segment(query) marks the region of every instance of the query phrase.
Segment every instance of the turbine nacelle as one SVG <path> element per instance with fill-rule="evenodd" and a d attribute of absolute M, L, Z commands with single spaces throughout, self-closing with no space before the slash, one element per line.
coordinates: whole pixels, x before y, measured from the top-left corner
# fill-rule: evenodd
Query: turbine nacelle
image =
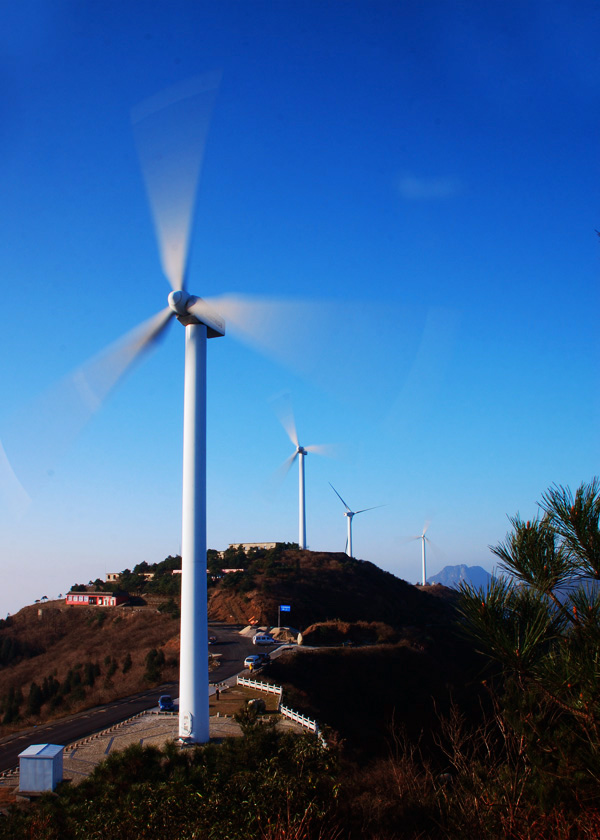
<path fill-rule="evenodd" d="M 186 326 L 193 324 L 205 324 L 208 330 L 207 334 L 208 338 L 225 336 L 225 320 L 201 298 L 189 294 L 184 290 L 175 290 L 168 295 L 168 304 L 180 322 Z"/>
<path fill-rule="evenodd" d="M 307 454 L 307 450 L 303 447 L 300 445 L 297 446 L 296 454 L 305 455 Z"/>

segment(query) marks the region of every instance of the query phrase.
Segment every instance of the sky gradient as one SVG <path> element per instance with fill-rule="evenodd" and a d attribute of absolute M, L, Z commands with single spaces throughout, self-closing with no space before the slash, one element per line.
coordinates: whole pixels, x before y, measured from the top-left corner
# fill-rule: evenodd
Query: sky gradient
<path fill-rule="evenodd" d="M 60 391 L 37 397 L 80 364 L 166 304 L 167 293 L 131 122 L 132 108 L 167 87 L 208 71 L 223 74 L 210 120 L 192 233 L 189 291 L 203 296 L 235 292 L 290 300 L 274 340 L 280 355 L 267 357 L 229 336 L 208 342 L 208 546 L 221 549 L 237 541 L 298 540 L 296 469 L 279 485 L 270 478 L 292 449 L 276 414 L 284 393 L 291 394 L 301 444 L 337 443 L 338 458 L 307 456 L 307 544 L 314 549 L 344 551 L 347 523 L 330 481 L 352 508 L 383 506 L 354 519 L 354 554 L 415 583 L 420 576 L 420 544 L 406 540 L 430 521 L 429 573 L 451 564 L 494 566 L 488 546 L 505 538 L 508 514 L 534 515 L 542 492 L 554 482 L 574 487 L 598 473 L 600 208 L 598 203 L 600 86 L 598 5 L 591 2 L 344 2 L 338 1 L 81 3 L 26 1 L 0 11 L 0 144 L 3 220 L 0 241 L 2 264 L 0 441 L 31 502 L 24 504 L 5 462 L 0 474 L 1 614 L 144 560 L 155 563 L 180 550 L 183 330 L 176 322 L 161 345 L 136 367 L 40 482 L 34 475 L 44 456 L 46 430 L 70 430 Z"/>

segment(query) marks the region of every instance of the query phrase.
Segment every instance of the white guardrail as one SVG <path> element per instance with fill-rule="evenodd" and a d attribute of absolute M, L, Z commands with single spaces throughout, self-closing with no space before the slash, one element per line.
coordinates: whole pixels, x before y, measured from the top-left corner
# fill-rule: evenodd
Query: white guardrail
<path fill-rule="evenodd" d="M 237 684 L 256 689 L 267 693 L 278 694 L 280 698 L 278 710 L 280 714 L 298 723 L 319 736 L 319 727 L 316 721 L 304 716 L 290 708 L 283 705 L 281 701 L 283 692 L 282 687 L 255 680 L 237 676 Z"/>
<path fill-rule="evenodd" d="M 238 676 L 237 679 L 237 684 L 263 691 L 267 693 L 282 695 L 282 687 L 280 686 L 274 685 L 251 679 Z"/>
<path fill-rule="evenodd" d="M 317 722 L 306 717 L 285 706 L 280 704 L 279 709 L 279 713 L 298 723 L 318 735 L 319 733 L 319 728 Z"/>

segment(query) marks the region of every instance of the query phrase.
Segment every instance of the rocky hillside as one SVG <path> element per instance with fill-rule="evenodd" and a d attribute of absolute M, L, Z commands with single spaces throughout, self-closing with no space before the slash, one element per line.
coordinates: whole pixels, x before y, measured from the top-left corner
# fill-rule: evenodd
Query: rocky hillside
<path fill-rule="evenodd" d="M 303 550 L 286 549 L 280 552 L 272 552 L 251 562 L 245 570 L 225 575 L 210 591 L 208 608 L 210 619 L 247 624 L 253 621 L 263 624 L 277 624 L 279 604 L 289 605 L 291 609 L 285 620 L 302 631 L 312 624 L 331 620 L 381 622 L 395 628 L 445 623 L 452 619 L 453 611 L 450 601 L 442 597 L 444 587 L 435 587 L 435 595 L 428 592 L 429 587 L 420 590 L 371 563 L 350 558 L 344 553 L 326 553 Z"/>
<path fill-rule="evenodd" d="M 140 588 L 131 602 L 147 606 L 127 606 L 116 608 L 68 607 L 61 601 L 29 606 L 0 624 L 0 734 L 132 694 L 151 686 L 178 678 L 179 634 L 178 595 L 171 591 L 163 596 Z M 424 636 L 436 627 L 448 628 L 454 622 L 454 608 L 443 587 L 427 587 L 422 591 L 367 562 L 355 560 L 342 553 L 328 554 L 280 547 L 236 559 L 247 564 L 245 569 L 221 576 L 210 574 L 208 610 L 210 619 L 242 624 L 277 624 L 279 604 L 291 605 L 285 621 L 308 634 L 314 644 L 394 642 L 410 633 Z"/>
<path fill-rule="evenodd" d="M 176 679 L 178 675 L 179 622 L 170 615 L 159 613 L 155 610 L 105 609 L 90 607 L 66 607 L 62 601 L 27 607 L 0 624 L 0 734 L 45 720 L 132 694 L 163 681 Z"/>

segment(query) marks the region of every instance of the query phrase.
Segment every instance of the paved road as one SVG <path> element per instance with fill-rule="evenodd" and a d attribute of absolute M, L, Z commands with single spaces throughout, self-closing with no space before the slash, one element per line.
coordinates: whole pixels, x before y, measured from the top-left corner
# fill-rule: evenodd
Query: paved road
<path fill-rule="evenodd" d="M 140 712 L 156 706 L 159 695 L 167 692 L 177 698 L 179 686 L 178 682 L 170 682 L 157 687 L 53 722 L 16 733 L 0 740 L 0 771 L 16 766 L 18 762 L 18 754 L 31 744 L 46 743 L 68 744 L 107 728 Z M 212 653 L 221 654 L 219 668 L 211 672 L 210 677 L 211 681 L 220 681 L 239 673 L 243 668 L 243 659 L 255 649 L 250 639 L 239 635 L 239 627 L 220 623 L 210 623 L 209 634 L 217 637 L 217 642 L 209 647 Z"/>
<path fill-rule="evenodd" d="M 240 626 L 214 622 L 209 624 L 209 635 L 217 637 L 217 642 L 209 646 L 209 651 L 214 654 L 221 654 L 219 658 L 220 664 L 219 668 L 211 672 L 211 681 L 220 681 L 239 673 L 243 668 L 243 661 L 250 653 L 255 653 L 256 649 L 250 638 L 239 635 Z"/>

